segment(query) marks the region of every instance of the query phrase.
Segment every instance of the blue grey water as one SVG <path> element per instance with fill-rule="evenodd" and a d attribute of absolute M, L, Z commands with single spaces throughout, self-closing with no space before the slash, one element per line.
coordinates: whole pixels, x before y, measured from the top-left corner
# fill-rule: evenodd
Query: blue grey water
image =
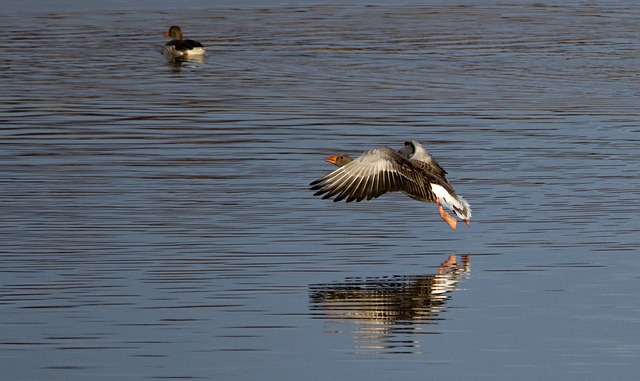
<path fill-rule="evenodd" d="M 274 380 L 470 379 L 483 380 L 637 380 L 640 375 L 640 11 L 635 1 L 544 2 L 515 1 L 424 2 L 405 6 L 395 1 L 305 2 L 266 1 L 220 2 L 48 2 L 28 0 L 20 2 L 2 1 L 0 53 L 0 368 L 5 380 L 138 380 L 147 379 Z M 416 202 L 398 193 L 361 203 L 335 203 L 313 196 L 307 184 L 334 169 L 323 156 L 339 153 L 357 154 L 379 144 L 400 148 L 407 139 L 420 140 L 449 172 L 449 179 L 475 210 L 470 228 L 461 223 L 455 233 L 438 217 L 436 205 Z M 204 61 L 170 64 L 160 53 L 164 32 L 173 23 L 210 48 Z"/>

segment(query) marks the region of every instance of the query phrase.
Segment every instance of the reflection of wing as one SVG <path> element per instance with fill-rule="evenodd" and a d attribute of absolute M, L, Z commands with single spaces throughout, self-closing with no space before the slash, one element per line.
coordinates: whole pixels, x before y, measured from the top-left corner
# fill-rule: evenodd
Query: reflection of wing
<path fill-rule="evenodd" d="M 339 284 L 319 285 L 312 286 L 311 297 L 315 309 L 326 309 L 326 317 L 358 320 L 361 324 L 394 324 L 400 321 L 411 321 L 417 319 L 425 319 L 438 314 L 438 308 L 446 298 L 439 294 L 432 294 L 432 290 L 435 276 L 407 277 L 396 276 L 388 278 L 373 278 L 355 279 L 349 282 Z"/>
<path fill-rule="evenodd" d="M 399 342 L 394 337 L 401 334 L 412 334 L 420 325 L 434 324 L 441 319 L 440 315 L 449 297 L 448 293 L 456 289 L 457 282 L 469 272 L 468 256 L 464 256 L 463 264 L 457 264 L 455 256 L 452 256 L 439 267 L 438 274 L 414 276 L 397 276 L 377 278 L 355 278 L 343 283 L 319 284 L 310 286 L 311 310 L 322 311 L 321 317 L 333 321 L 353 322 L 359 324 L 357 332 L 368 344 L 377 347 L 392 348 Z"/>

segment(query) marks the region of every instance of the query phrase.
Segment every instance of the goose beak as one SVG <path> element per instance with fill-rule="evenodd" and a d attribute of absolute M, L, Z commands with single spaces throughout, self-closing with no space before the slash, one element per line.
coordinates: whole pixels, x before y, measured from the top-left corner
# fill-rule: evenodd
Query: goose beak
<path fill-rule="evenodd" d="M 167 32 L 163 32 L 163 36 L 166 37 L 170 37 L 170 34 Z"/>
<path fill-rule="evenodd" d="M 337 160 L 337 156 L 335 155 L 331 156 L 326 156 L 325 158 L 325 162 L 326 162 L 336 165 Z"/>

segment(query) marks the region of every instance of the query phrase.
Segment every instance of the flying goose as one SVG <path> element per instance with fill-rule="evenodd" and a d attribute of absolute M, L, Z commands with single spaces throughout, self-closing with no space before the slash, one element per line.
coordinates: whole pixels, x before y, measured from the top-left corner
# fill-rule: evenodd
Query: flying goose
<path fill-rule="evenodd" d="M 457 222 L 454 217 L 443 210 L 443 205 L 454 212 L 463 221 L 470 227 L 471 209 L 467 201 L 458 196 L 446 177 L 447 173 L 419 142 L 413 140 L 406 143 L 402 150 L 396 151 L 386 146 L 382 146 L 370 149 L 356 159 L 352 159 L 347 155 L 327 156 L 324 160 L 340 167 L 321 178 L 310 183 L 311 189 L 316 191 L 315 196 L 323 195 L 323 199 L 333 198 L 334 202 L 346 199 L 346 202 L 370 200 L 389 192 L 399 191 L 416 200 L 426 202 L 433 202 L 438 205 L 440 217 L 455 231 Z"/>
<path fill-rule="evenodd" d="M 168 32 L 163 33 L 164 37 L 171 37 L 172 39 L 163 46 L 162 53 L 167 57 L 175 59 L 186 58 L 189 56 L 201 56 L 205 54 L 206 48 L 200 42 L 189 39 L 183 39 L 183 35 L 180 27 L 175 25 L 168 30 Z"/>

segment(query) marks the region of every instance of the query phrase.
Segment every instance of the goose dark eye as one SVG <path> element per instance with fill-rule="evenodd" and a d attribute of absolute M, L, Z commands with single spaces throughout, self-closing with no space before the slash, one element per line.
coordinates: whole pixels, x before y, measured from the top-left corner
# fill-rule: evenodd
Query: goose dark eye
<path fill-rule="evenodd" d="M 411 143 L 407 141 L 403 144 L 406 146 L 411 144 Z"/>

